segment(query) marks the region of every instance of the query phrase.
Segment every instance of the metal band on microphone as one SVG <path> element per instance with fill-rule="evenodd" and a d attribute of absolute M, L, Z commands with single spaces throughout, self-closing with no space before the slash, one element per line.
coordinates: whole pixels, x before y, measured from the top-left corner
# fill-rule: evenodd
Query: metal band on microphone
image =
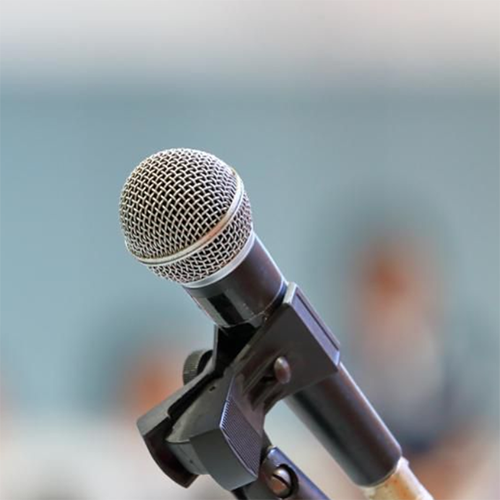
<path fill-rule="evenodd" d="M 245 244 L 241 250 L 232 261 L 213 274 L 200 280 L 182 285 L 186 288 L 198 288 L 207 286 L 219 281 L 229 274 L 246 258 L 253 246 L 256 237 L 254 232 L 252 231 Z"/>

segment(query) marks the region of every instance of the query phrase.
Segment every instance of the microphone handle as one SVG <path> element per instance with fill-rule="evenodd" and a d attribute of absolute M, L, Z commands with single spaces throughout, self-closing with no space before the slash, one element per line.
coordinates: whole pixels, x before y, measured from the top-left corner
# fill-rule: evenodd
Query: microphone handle
<path fill-rule="evenodd" d="M 394 471 L 402 454 L 401 449 L 398 443 L 351 377 L 341 362 L 335 374 L 287 398 L 286 402 L 345 471 L 354 483 L 361 486 L 369 486 L 380 483 Z"/>
<path fill-rule="evenodd" d="M 338 372 L 326 379 L 287 398 L 286 403 L 313 433 L 318 440 L 338 463 L 356 485 L 361 487 L 366 498 L 370 500 L 432 500 L 432 498 L 411 471 L 398 443 L 349 374 L 341 362 Z"/>

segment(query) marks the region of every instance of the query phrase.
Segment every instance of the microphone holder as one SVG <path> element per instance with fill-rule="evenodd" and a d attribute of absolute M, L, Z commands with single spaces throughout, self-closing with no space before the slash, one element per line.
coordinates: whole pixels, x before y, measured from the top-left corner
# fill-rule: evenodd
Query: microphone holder
<path fill-rule="evenodd" d="M 340 344 L 319 318 L 295 284 L 290 284 L 282 302 L 260 329 L 250 335 L 245 327 L 231 329 L 230 333 L 218 328 L 215 330 L 213 351 L 194 352 L 186 361 L 183 387 L 139 419 L 138 427 L 151 455 L 161 469 L 178 484 L 188 488 L 199 475 L 208 474 L 222 487 L 242 499 L 284 498 L 297 499 L 323 499 L 327 498 L 288 457 L 272 445 L 264 430 L 265 416 L 277 402 L 327 379 L 338 371 L 340 366 Z"/>
<path fill-rule="evenodd" d="M 153 458 L 167 475 L 186 488 L 201 474 L 208 474 L 225 489 L 242 499 L 326 499 L 325 495 L 278 448 L 273 448 L 264 430 L 265 415 L 278 401 L 285 399 L 357 486 L 363 489 L 365 496 L 372 500 L 433 500 L 429 494 L 410 470 L 399 445 L 341 363 L 339 343 L 294 283 L 288 285 L 282 301 L 258 330 L 250 331 L 247 324 L 227 330 L 216 328 L 213 351 L 194 352 L 185 363 L 183 387 L 138 420 L 138 427 Z"/>

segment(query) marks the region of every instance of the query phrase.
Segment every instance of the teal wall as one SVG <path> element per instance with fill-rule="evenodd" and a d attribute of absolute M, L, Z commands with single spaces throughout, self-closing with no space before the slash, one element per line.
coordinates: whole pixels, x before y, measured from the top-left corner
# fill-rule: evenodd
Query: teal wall
<path fill-rule="evenodd" d="M 289 279 L 299 282 L 342 339 L 342 310 L 338 306 L 342 290 L 342 242 L 356 213 L 370 199 L 424 215 L 443 252 L 449 306 L 470 308 L 498 348 L 499 260 L 499 97 L 495 86 L 443 88 L 336 87 L 319 91 L 302 87 L 285 91 L 195 87 L 100 86 L 76 87 L 40 86 L 4 81 L 1 92 L 1 201 L 2 339 L 0 379 L 3 393 L 13 406 L 30 412 L 101 411 L 111 405 L 125 359 L 150 338 L 163 336 L 180 355 L 210 343 L 211 325 L 178 287 L 160 280 L 134 262 L 124 249 L 118 218 L 118 199 L 122 184 L 135 165 L 149 154 L 170 147 L 189 147 L 210 151 L 236 167 L 244 180 L 253 205 L 256 229 Z"/>

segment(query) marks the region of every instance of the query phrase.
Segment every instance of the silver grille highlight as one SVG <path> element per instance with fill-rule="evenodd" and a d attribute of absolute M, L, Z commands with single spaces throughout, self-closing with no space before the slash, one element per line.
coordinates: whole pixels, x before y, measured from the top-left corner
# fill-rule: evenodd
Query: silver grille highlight
<path fill-rule="evenodd" d="M 236 257 L 252 234 L 252 217 L 250 204 L 241 180 L 233 169 L 211 154 L 189 149 L 170 149 L 154 154 L 139 164 L 128 178 L 122 190 L 120 204 L 120 219 L 128 250 L 140 261 L 147 265 L 155 274 L 182 284 L 190 284 L 206 278 L 222 269 Z"/>

